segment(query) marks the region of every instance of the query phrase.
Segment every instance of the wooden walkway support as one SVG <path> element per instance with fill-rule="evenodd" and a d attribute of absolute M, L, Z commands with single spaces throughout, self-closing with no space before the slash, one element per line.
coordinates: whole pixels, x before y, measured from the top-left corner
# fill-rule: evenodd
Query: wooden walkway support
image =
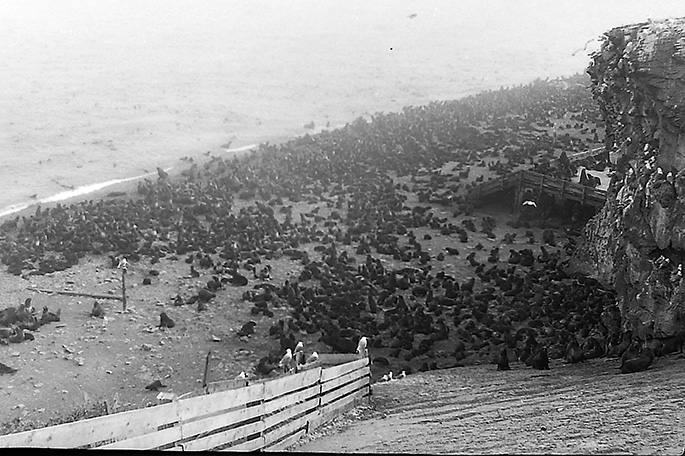
<path fill-rule="evenodd" d="M 20 433 L 0 436 L 0 447 L 79 448 L 110 448 L 194 451 L 220 450 L 231 451 L 279 451 L 291 445 L 301 437 L 357 404 L 362 398 L 370 396 L 370 369 L 368 356 L 342 355 L 348 362 L 323 369 L 320 364 L 310 369 L 271 380 L 251 383 L 245 380 L 208 383 L 204 393 L 191 397 L 178 399 L 156 406 L 108 415 Z"/>
<path fill-rule="evenodd" d="M 590 150 L 573 154 L 568 155 L 569 160 L 571 163 L 575 163 L 584 159 L 590 157 L 606 156 L 605 147 L 601 146 Z"/>
<path fill-rule="evenodd" d="M 469 196 L 478 198 L 511 188 L 517 188 L 517 196 L 521 190 L 526 187 L 536 189 L 541 193 L 546 193 L 562 200 L 576 201 L 584 205 L 600 208 L 604 206 L 606 199 L 606 191 L 592 188 L 558 178 L 527 170 L 521 170 L 513 173 L 483 182 L 469 192 Z"/>

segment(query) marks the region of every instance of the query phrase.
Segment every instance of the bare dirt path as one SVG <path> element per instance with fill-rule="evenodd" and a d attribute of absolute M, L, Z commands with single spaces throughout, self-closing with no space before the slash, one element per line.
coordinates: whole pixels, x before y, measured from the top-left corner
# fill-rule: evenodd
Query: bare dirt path
<path fill-rule="evenodd" d="M 396 381 L 373 384 L 372 400 L 293 446 L 291 450 L 301 452 L 435 453 L 518 454 L 524 453 L 623 454 L 682 454 L 685 447 L 685 361 L 680 354 L 655 360 L 654 364 L 648 371 L 627 375 L 617 374 L 618 359 L 598 359 L 578 365 L 566 365 L 557 360 L 551 362 L 551 371 L 537 371 L 520 364 L 512 364 L 512 371 L 498 373 L 493 366 L 475 366 L 420 373 Z"/>

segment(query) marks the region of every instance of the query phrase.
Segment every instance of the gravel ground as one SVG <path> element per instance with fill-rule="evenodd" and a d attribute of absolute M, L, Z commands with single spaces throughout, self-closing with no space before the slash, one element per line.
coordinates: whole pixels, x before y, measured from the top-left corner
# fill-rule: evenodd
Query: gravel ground
<path fill-rule="evenodd" d="M 618 374 L 618 359 L 598 359 L 576 365 L 567 365 L 558 360 L 551 361 L 550 371 L 537 371 L 515 362 L 510 372 L 497 372 L 493 366 L 470 366 L 416 374 L 400 380 L 373 384 L 372 399 L 303 439 L 289 450 L 301 452 L 383 453 L 560 454 L 682 454 L 685 447 L 685 378 L 682 374 L 685 363 L 681 354 L 657 359 L 650 369 L 640 373 L 625 375 Z"/>

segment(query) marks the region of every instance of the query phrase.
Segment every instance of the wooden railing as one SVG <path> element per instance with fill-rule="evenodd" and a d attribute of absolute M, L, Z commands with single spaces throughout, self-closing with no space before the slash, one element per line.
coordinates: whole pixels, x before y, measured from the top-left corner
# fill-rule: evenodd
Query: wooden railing
<path fill-rule="evenodd" d="M 530 188 L 537 192 L 550 194 L 562 200 L 566 199 L 579 202 L 584 205 L 589 205 L 595 207 L 603 207 L 606 200 L 606 191 L 585 186 L 578 183 L 572 182 L 535 172 L 526 170 L 521 170 L 498 178 L 492 179 L 482 183 L 470 190 L 469 195 L 476 198 L 489 195 L 510 188 L 516 188 L 519 190 L 523 188 Z"/>
<path fill-rule="evenodd" d="M 601 146 L 596 148 L 592 149 L 586 151 L 568 155 L 569 160 L 571 164 L 589 157 L 596 157 L 599 155 L 605 155 L 605 146 Z"/>
<path fill-rule="evenodd" d="M 233 451 L 278 450 L 286 448 L 307 433 L 353 406 L 362 398 L 370 395 L 370 377 L 369 358 L 356 355 L 339 355 L 339 359 L 348 360 L 344 364 L 323 368 L 327 361 L 322 354 L 323 359 L 298 373 L 237 388 L 234 383 L 223 391 L 175 400 L 161 405 L 8 435 L 0 436 L 0 447 L 98 448 L 163 449 L 186 451 L 221 450 Z"/>

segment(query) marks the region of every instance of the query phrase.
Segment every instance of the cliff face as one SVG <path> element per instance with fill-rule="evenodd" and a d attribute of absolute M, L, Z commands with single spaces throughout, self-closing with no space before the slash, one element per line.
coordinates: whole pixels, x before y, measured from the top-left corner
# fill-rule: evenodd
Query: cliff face
<path fill-rule="evenodd" d="M 631 329 L 642 337 L 647 333 L 657 337 L 670 336 L 685 328 L 685 284 L 682 279 L 685 256 L 685 18 L 618 27 L 607 32 L 600 50 L 593 56 L 587 71 L 591 76 L 593 97 L 598 101 L 606 124 L 606 148 L 616 160 L 616 172 L 611 181 L 606 206 L 585 228 L 583 241 L 572 262 L 575 269 L 582 270 L 615 287 L 624 329 Z"/>

